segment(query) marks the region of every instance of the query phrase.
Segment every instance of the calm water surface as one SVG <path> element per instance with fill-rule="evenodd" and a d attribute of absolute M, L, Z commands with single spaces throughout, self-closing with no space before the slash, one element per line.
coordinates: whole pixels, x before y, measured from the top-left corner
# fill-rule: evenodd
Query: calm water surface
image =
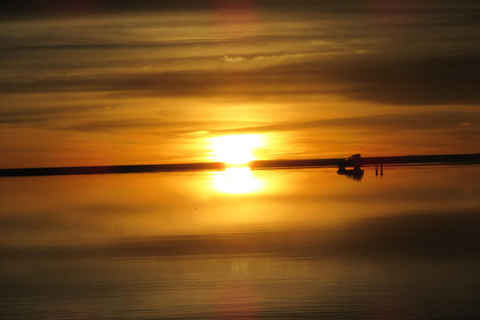
<path fill-rule="evenodd" d="M 244 168 L 222 172 L 205 172 L 6 178 L 0 179 L 0 318 L 5 319 L 478 319 L 480 315 L 480 189 L 480 165 L 440 166 L 386 166 L 383 176 L 376 176 L 374 168 L 366 168 L 362 181 L 355 181 L 329 168 L 250 171 Z"/>

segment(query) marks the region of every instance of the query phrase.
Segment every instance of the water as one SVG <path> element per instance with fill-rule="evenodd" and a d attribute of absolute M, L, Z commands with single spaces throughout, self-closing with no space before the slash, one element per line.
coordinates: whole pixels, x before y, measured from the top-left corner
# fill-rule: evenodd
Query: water
<path fill-rule="evenodd" d="M 374 168 L 367 168 L 361 182 L 337 174 L 333 168 L 247 171 L 140 174 L 94 176 L 0 178 L 1 209 L 0 314 L 2 319 L 476 319 L 480 317 L 480 249 L 480 198 L 479 165 L 463 166 L 402 166 L 385 168 L 384 176 L 375 176 Z"/>

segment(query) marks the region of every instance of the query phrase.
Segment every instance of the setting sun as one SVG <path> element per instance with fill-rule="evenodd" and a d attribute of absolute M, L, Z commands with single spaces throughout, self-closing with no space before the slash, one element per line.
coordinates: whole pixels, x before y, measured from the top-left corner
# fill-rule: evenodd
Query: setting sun
<path fill-rule="evenodd" d="M 216 161 L 220 161 L 232 165 L 243 165 L 255 159 L 254 154 L 254 150 L 262 145 L 262 140 L 260 135 L 250 134 L 248 135 L 235 135 L 223 136 L 212 138 L 213 158 Z"/>

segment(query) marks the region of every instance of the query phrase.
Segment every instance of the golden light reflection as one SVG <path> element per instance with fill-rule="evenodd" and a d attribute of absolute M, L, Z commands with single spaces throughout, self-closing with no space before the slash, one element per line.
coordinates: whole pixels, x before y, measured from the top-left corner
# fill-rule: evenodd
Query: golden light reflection
<path fill-rule="evenodd" d="M 249 167 L 234 167 L 225 169 L 225 171 L 216 173 L 213 176 L 213 180 L 214 186 L 216 190 L 223 193 L 234 194 L 241 194 L 257 192 L 264 187 L 263 182 L 258 178 L 253 175 Z"/>
<path fill-rule="evenodd" d="M 213 153 L 212 157 L 214 161 L 220 161 L 232 165 L 244 165 L 255 159 L 254 154 L 254 150 L 264 144 L 261 135 L 255 134 L 247 134 L 245 135 L 230 135 L 211 138 Z"/>

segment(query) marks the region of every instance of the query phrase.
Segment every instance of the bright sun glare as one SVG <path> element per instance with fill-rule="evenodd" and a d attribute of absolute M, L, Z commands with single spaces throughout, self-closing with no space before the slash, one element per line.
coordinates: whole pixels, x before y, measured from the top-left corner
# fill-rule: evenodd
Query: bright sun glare
<path fill-rule="evenodd" d="M 253 153 L 254 150 L 262 145 L 262 140 L 260 135 L 250 134 L 248 135 L 235 135 L 223 136 L 212 138 L 213 156 L 214 160 L 224 162 L 231 165 L 244 165 L 255 159 Z"/>
<path fill-rule="evenodd" d="M 240 194 L 251 193 L 256 192 L 263 188 L 263 182 L 258 178 L 253 175 L 249 167 L 231 167 L 233 168 L 228 168 L 223 172 L 218 172 L 214 173 L 213 178 L 215 189 L 223 193 L 234 194 Z"/>

